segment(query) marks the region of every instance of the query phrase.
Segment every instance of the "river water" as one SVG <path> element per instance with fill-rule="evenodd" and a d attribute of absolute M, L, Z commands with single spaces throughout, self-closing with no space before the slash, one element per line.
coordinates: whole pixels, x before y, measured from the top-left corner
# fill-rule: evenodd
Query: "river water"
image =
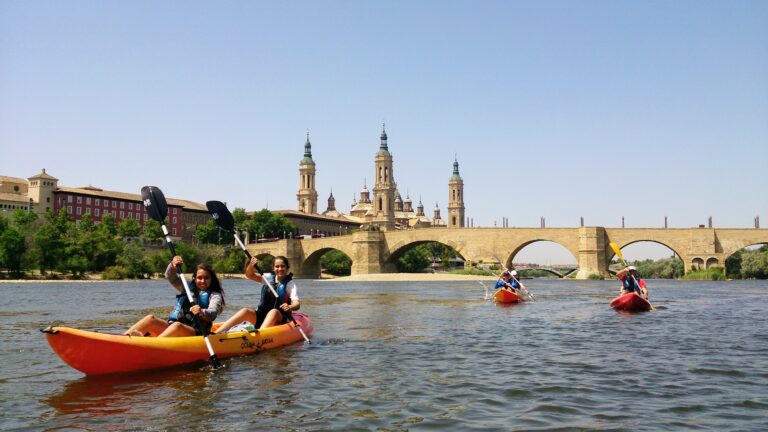
<path fill-rule="evenodd" d="M 119 332 L 147 313 L 167 314 L 174 292 L 165 281 L 102 283 L 0 283 L 1 323 L 0 430 L 239 430 L 265 428 L 280 430 L 670 430 L 768 431 L 768 281 L 702 282 L 648 280 L 656 311 L 637 314 L 619 314 L 607 306 L 617 290 L 616 281 L 535 280 L 525 281 L 539 301 L 506 307 L 485 301 L 479 282 L 345 282 L 298 280 L 303 308 L 316 326 L 311 345 L 301 343 L 253 356 L 226 360 L 224 368 L 213 372 L 205 363 L 147 373 L 106 377 L 88 377 L 68 367 L 52 353 L 39 329 L 51 324 Z M 225 280 L 228 305 L 224 317 L 255 302 L 255 284 L 246 280 Z"/>

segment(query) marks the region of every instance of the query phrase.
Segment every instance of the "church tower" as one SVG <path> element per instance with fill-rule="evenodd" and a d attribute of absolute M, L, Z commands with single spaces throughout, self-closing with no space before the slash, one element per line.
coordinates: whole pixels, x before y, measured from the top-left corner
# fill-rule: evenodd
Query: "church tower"
<path fill-rule="evenodd" d="M 387 135 L 383 126 L 381 138 L 380 148 L 375 158 L 375 182 L 373 190 L 373 223 L 384 230 L 390 230 L 394 229 L 394 219 L 395 213 L 394 206 L 396 185 L 393 176 L 393 160 L 392 156 L 388 150 Z"/>
<path fill-rule="evenodd" d="M 318 195 L 315 186 L 315 180 L 316 170 L 315 163 L 312 158 L 311 149 L 311 144 L 309 138 L 309 132 L 307 132 L 307 139 L 305 145 L 305 150 L 304 157 L 301 161 L 299 166 L 300 182 L 299 189 L 297 194 L 298 208 L 298 212 L 313 214 L 317 214 L 317 203 Z"/>
<path fill-rule="evenodd" d="M 465 212 L 463 192 L 463 181 L 459 173 L 459 165 L 456 157 L 453 166 L 453 173 L 448 183 L 449 192 L 448 209 L 448 219 L 447 224 L 449 228 L 459 228 L 464 227 Z"/>

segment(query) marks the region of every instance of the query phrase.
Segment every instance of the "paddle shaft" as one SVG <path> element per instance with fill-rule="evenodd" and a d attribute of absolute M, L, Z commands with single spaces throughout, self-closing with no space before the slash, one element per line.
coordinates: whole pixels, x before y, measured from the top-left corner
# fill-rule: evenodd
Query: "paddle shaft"
<path fill-rule="evenodd" d="M 167 228 L 165 225 L 164 220 L 167 215 L 167 204 L 161 191 L 157 188 L 145 186 L 142 190 L 142 197 L 148 213 L 152 218 L 159 222 L 167 244 L 173 257 L 176 257 L 176 250 Z M 193 319 L 195 323 L 202 333 L 209 355 L 209 357 L 214 369 L 220 368 L 221 364 L 208 338 L 208 332 L 206 326 L 203 326 L 199 318 L 196 314 Z M 187 297 L 191 305 L 195 305 L 196 303 L 186 279 L 181 271 L 181 265 L 176 265 L 177 275 L 181 280 Z"/>

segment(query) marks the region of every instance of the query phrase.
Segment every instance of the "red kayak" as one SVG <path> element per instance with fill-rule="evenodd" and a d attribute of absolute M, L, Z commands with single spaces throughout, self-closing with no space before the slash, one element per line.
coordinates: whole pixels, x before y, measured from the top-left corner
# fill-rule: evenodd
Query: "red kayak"
<path fill-rule="evenodd" d="M 617 311 L 622 311 L 637 312 L 648 311 L 652 309 L 651 303 L 646 299 L 634 292 L 631 292 L 615 298 L 610 302 L 610 306 Z"/>
<path fill-rule="evenodd" d="M 525 298 L 509 289 L 504 288 L 500 288 L 494 293 L 493 298 L 497 303 L 511 303 L 524 302 Z"/>

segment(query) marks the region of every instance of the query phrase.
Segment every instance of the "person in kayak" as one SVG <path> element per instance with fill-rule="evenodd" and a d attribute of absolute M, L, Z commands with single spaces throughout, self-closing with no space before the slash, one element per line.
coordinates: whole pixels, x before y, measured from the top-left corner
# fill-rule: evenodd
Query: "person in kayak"
<path fill-rule="evenodd" d="M 616 275 L 622 282 L 622 286 L 620 290 L 620 296 L 631 292 L 636 292 L 644 298 L 648 299 L 648 290 L 644 280 L 639 277 L 637 270 L 635 266 L 629 266 L 616 273 Z"/>
<path fill-rule="evenodd" d="M 209 264 L 199 264 L 194 272 L 193 283 L 188 284 L 197 304 L 190 306 L 183 284 L 177 271 L 178 266 L 183 265 L 183 257 L 175 256 L 166 269 L 165 276 L 171 284 L 179 293 L 176 297 L 177 301 L 168 319 L 164 320 L 153 315 L 147 315 L 123 334 L 133 336 L 154 336 L 161 337 L 202 335 L 208 333 L 214 320 L 222 311 L 225 305 L 223 288 L 215 272 Z"/>
<path fill-rule="evenodd" d="M 516 279 L 517 271 L 514 270 L 510 271 L 506 269 L 499 275 L 499 279 L 495 285 L 494 289 L 505 288 L 509 289 L 516 293 L 521 287 L 521 283 Z"/>
<path fill-rule="evenodd" d="M 246 322 L 252 324 L 260 329 L 285 323 L 289 313 L 299 310 L 301 305 L 296 284 L 292 279 L 292 273 L 288 273 L 289 263 L 287 258 L 283 256 L 276 256 L 273 261 L 273 273 L 259 274 L 255 269 L 258 263 L 257 258 L 253 257 L 246 268 L 246 277 L 262 285 L 261 290 L 260 303 L 256 309 L 244 308 L 240 310 L 218 327 L 215 333 L 224 333 L 236 325 Z M 265 280 L 268 280 L 277 293 L 278 299 L 273 295 Z"/>

